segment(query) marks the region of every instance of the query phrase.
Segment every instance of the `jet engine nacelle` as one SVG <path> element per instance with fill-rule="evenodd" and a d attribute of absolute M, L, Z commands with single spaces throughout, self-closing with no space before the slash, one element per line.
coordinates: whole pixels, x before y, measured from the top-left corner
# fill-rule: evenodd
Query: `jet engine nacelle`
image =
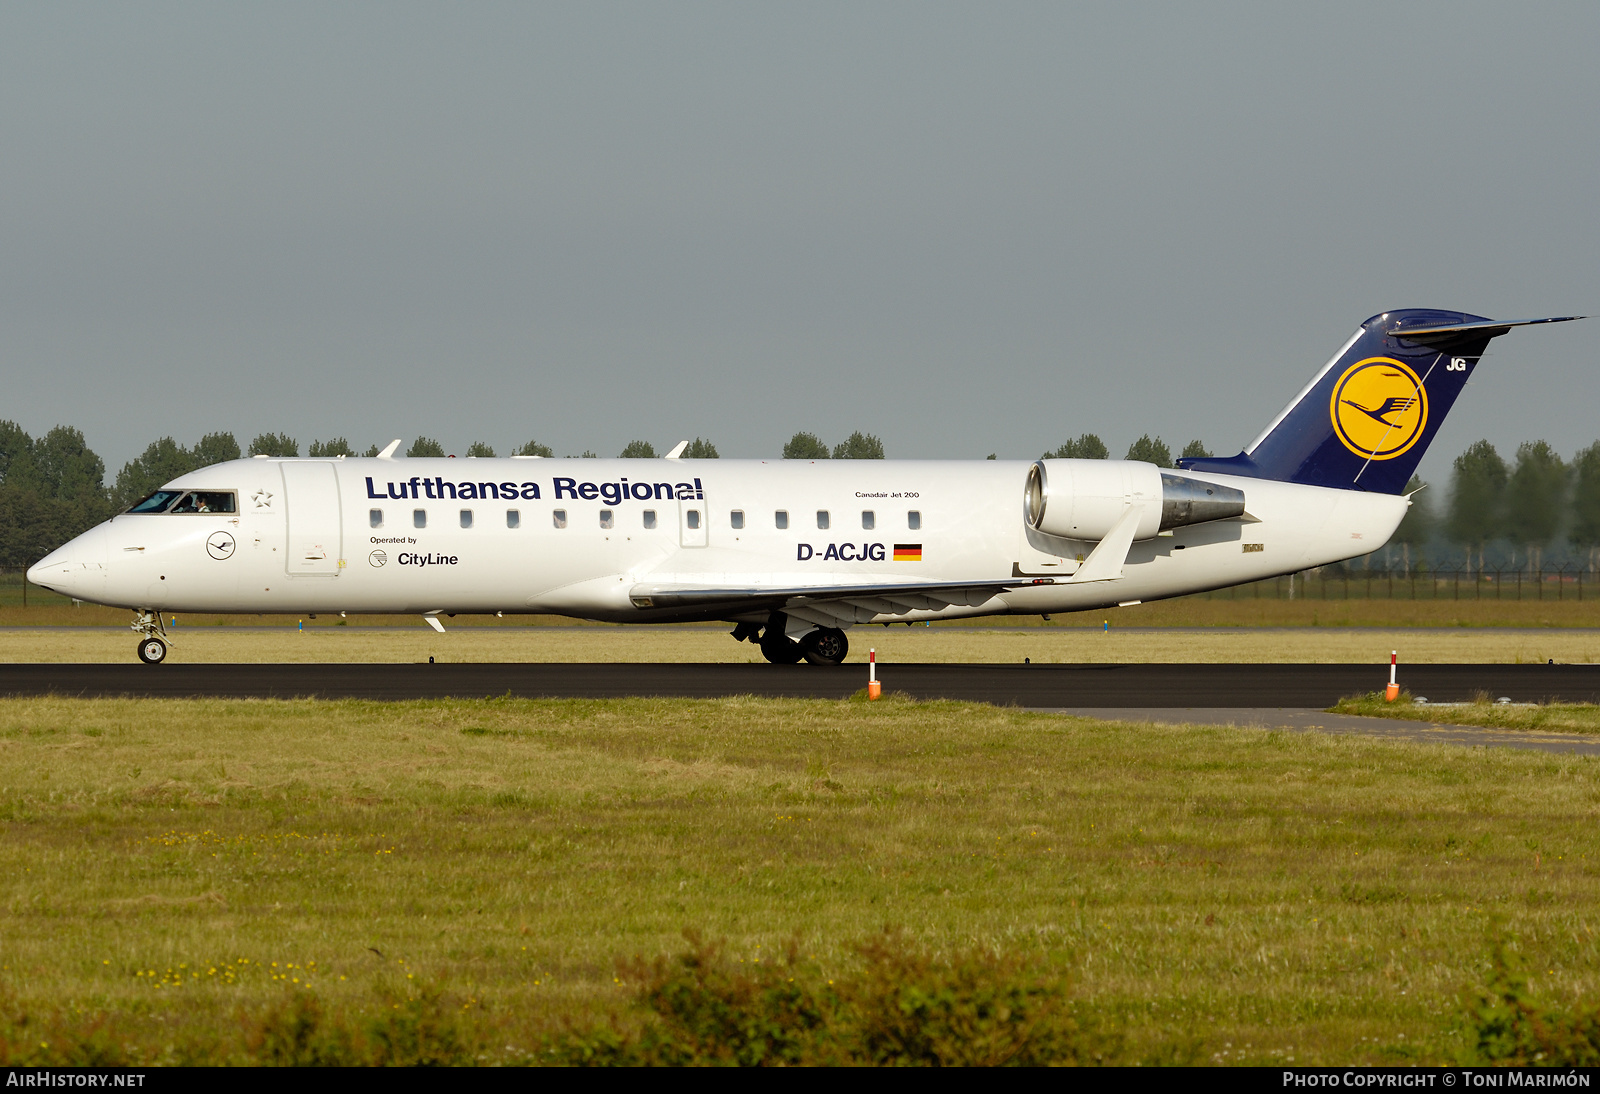
<path fill-rule="evenodd" d="M 1030 469 L 1025 488 L 1025 520 L 1037 530 L 1063 538 L 1092 541 L 1104 539 L 1132 505 L 1140 505 L 1144 509 L 1134 535 L 1135 541 L 1150 539 L 1165 529 L 1242 516 L 1246 499 L 1240 490 L 1164 471 L 1151 464 L 1134 461 L 1047 459 L 1036 462 Z"/>

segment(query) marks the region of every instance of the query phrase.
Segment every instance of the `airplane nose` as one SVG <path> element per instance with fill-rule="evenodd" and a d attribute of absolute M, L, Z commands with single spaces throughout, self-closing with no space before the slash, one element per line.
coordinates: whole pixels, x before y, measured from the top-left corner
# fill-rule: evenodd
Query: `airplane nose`
<path fill-rule="evenodd" d="M 74 563 L 59 549 L 27 569 L 25 577 L 30 584 L 68 595 L 77 595 L 68 588 L 77 572 L 84 568 L 80 565 Z"/>
<path fill-rule="evenodd" d="M 91 600 L 103 589 L 106 573 L 106 529 L 98 525 L 49 554 L 26 571 L 26 578 L 30 583 L 69 596 Z"/>

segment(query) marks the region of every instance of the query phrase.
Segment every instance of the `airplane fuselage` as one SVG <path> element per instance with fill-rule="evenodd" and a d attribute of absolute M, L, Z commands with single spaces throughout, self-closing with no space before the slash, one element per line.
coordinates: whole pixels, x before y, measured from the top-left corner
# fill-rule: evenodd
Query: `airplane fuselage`
<path fill-rule="evenodd" d="M 1016 461 L 843 461 L 257 458 L 215 465 L 175 479 L 170 489 L 222 492 L 236 499 L 234 512 L 123 513 L 73 541 L 36 569 L 41 583 L 86 601 L 167 612 L 543 613 L 622 622 L 765 618 L 730 605 L 655 605 L 639 587 L 797 587 L 1019 579 L 1023 584 L 950 605 L 857 614 L 854 622 L 899 622 L 967 616 L 1064 612 L 1153 600 L 1270 577 L 1369 553 L 1387 541 L 1406 510 L 1403 496 L 1187 472 L 1187 477 L 1244 491 L 1245 515 L 1181 527 L 1133 542 L 1119 578 L 1074 584 L 1070 579 L 1096 544 L 1039 536 L 1026 526 L 1023 494 L 1031 463 Z"/>

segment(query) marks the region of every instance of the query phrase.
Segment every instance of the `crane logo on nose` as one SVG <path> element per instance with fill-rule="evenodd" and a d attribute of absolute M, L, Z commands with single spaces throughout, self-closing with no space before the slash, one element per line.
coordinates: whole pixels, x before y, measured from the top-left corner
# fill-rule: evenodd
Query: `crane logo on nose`
<path fill-rule="evenodd" d="M 230 557 L 234 553 L 236 544 L 232 535 L 224 531 L 213 532 L 208 539 L 206 545 L 209 554 L 213 559 L 224 560 Z"/>

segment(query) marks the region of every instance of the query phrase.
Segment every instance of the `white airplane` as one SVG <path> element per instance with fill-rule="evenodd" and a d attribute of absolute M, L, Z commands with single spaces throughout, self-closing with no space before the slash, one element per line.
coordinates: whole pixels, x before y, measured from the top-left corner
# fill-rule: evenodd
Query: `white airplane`
<path fill-rule="evenodd" d="M 455 613 L 534 613 L 631 623 L 725 620 L 776 664 L 841 662 L 851 626 L 1010 614 L 1042 614 L 1123 606 L 1264 579 L 1371 553 L 1389 540 L 1410 502 L 1403 489 L 1489 341 L 1513 327 L 1582 317 L 1497 322 L 1457 312 L 1406 309 L 1369 318 L 1250 447 L 1234 457 L 1182 459 L 1176 472 L 1134 461 L 1043 459 L 1035 462 L 682 460 L 682 444 L 664 460 L 396 459 L 397 440 L 375 458 L 252 458 L 187 473 L 58 549 L 27 571 L 27 580 L 77 599 L 134 609 L 139 658 L 154 665 L 168 655 L 163 613 L 420 613 L 436 630 Z"/>

